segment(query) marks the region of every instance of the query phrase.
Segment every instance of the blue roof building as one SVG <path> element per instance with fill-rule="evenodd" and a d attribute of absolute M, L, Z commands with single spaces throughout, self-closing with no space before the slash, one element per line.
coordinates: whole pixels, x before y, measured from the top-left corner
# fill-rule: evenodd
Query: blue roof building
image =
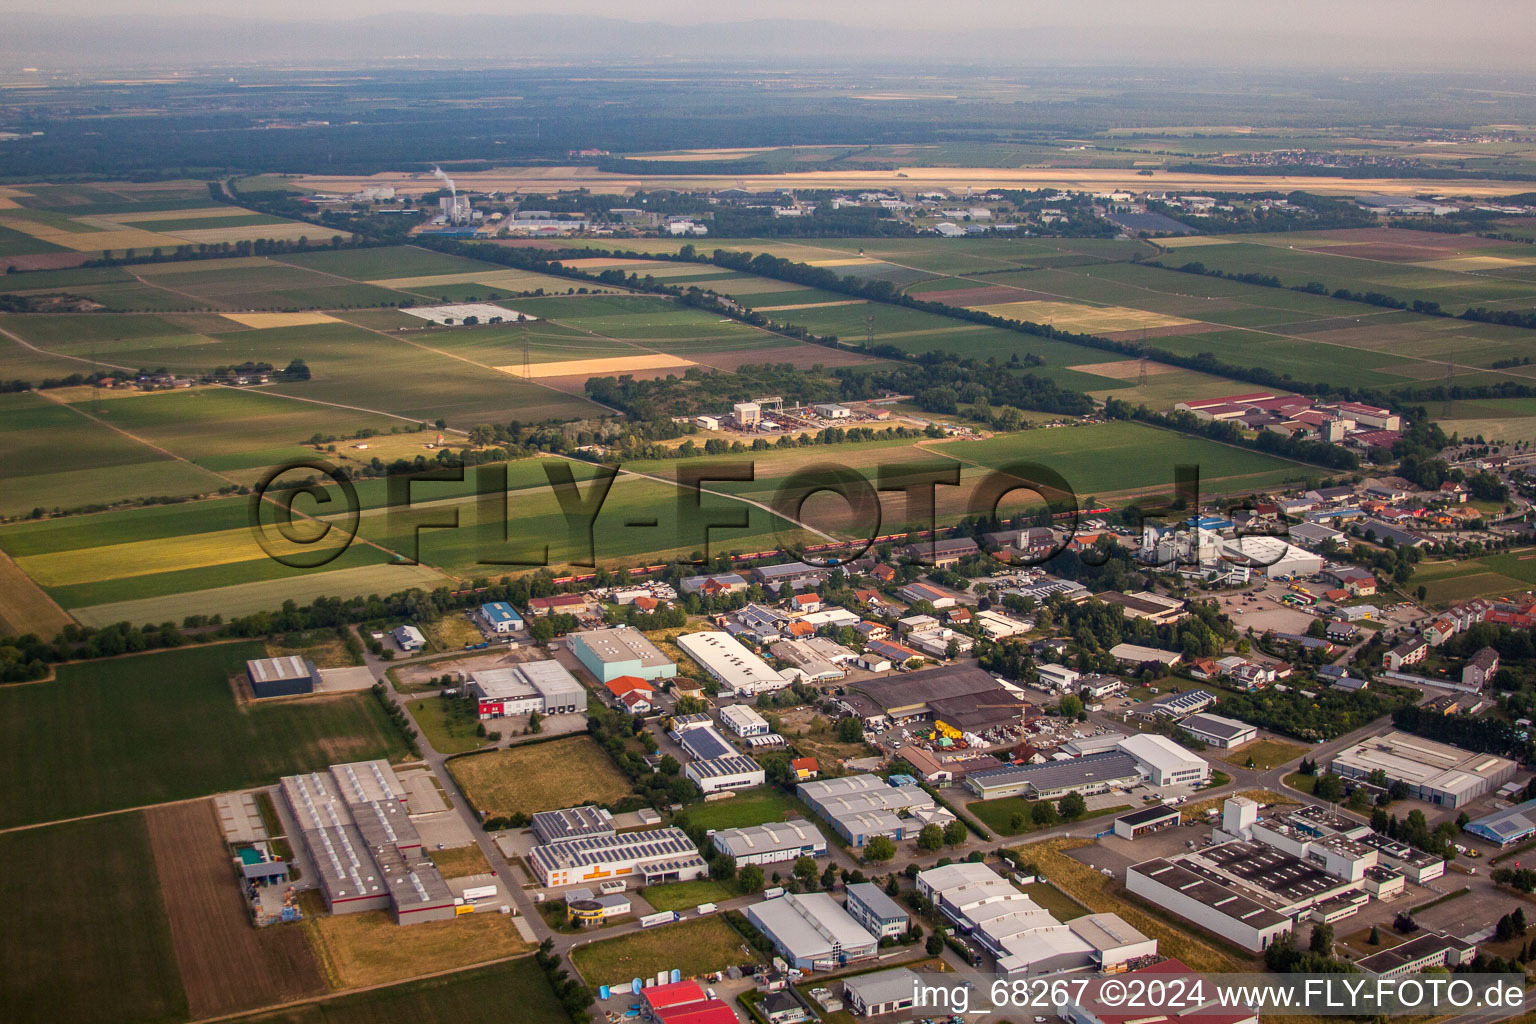
<path fill-rule="evenodd" d="M 499 634 L 515 631 L 524 628 L 524 621 L 514 608 L 507 602 L 498 601 L 482 604 L 478 611 L 488 627 Z"/>
<path fill-rule="evenodd" d="M 1463 829 L 1478 837 L 1506 846 L 1536 835 L 1536 800 L 1530 800 L 1510 808 L 1498 811 L 1470 822 Z"/>

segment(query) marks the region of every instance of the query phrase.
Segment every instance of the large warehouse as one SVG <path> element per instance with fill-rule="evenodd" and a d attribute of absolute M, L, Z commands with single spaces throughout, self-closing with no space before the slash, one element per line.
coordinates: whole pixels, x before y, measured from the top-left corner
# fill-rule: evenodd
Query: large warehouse
<path fill-rule="evenodd" d="M 830 970 L 875 957 L 879 941 L 861 926 L 828 893 L 818 893 L 789 894 L 748 906 L 745 912 L 749 921 L 771 941 L 782 956 L 794 967 L 804 970 Z"/>
<path fill-rule="evenodd" d="M 814 812 L 820 815 L 851 845 L 862 846 L 875 836 L 886 836 L 898 841 L 919 831 L 928 822 L 944 823 L 938 818 L 953 817 L 937 806 L 932 796 L 916 785 L 894 786 L 871 774 L 816 780 L 800 784 L 796 793 Z M 924 820 L 914 820 L 909 816 L 915 812 L 924 812 Z"/>
<path fill-rule="evenodd" d="M 950 701 L 949 709 L 959 713 L 976 710 L 979 704 L 1011 705 L 1007 707 L 987 709 L 990 713 L 984 720 L 966 721 L 964 731 L 982 731 L 995 725 L 1016 724 L 1021 716 L 1017 699 L 989 673 L 973 665 L 957 664 L 902 674 L 897 677 L 855 684 L 851 688 L 865 695 L 878 704 L 892 721 L 936 717 L 934 703 L 944 707 Z"/>
<path fill-rule="evenodd" d="M 1247 723 L 1209 713 L 1196 713 L 1180 722 L 1180 727 L 1199 740 L 1213 746 L 1224 749 L 1240 746 L 1257 738 L 1257 728 Z"/>
<path fill-rule="evenodd" d="M 1291 931 L 1292 920 L 1255 892 L 1233 885 L 1213 872 L 1197 870 L 1198 865 L 1178 859 L 1157 859 L 1127 867 L 1126 884 L 1129 891 L 1253 952 L 1260 952 L 1278 937 Z"/>
<path fill-rule="evenodd" d="M 667 828 L 577 838 L 533 847 L 526 861 L 543 886 L 555 887 L 636 874 L 647 885 L 701 878 L 708 874 L 708 866 L 689 837 L 680 828 Z"/>
<path fill-rule="evenodd" d="M 1512 778 L 1517 767 L 1513 761 L 1493 755 L 1474 753 L 1402 732 L 1393 731 L 1364 741 L 1336 754 L 1330 767 L 1333 772 L 1347 779 L 1364 780 L 1379 769 L 1391 783 L 1401 782 L 1408 786 L 1410 798 L 1454 808 L 1462 806 L 1494 790 Z"/>
<path fill-rule="evenodd" d="M 472 672 L 466 689 L 478 702 L 478 718 L 489 719 L 538 712 L 545 715 L 572 713 L 586 710 L 586 689 L 561 665 L 552 659 Z"/>
<path fill-rule="evenodd" d="M 815 826 L 804 820 L 782 822 L 771 822 L 759 825 L 717 830 L 710 840 L 718 851 L 734 858 L 738 866 L 749 864 L 765 865 L 793 861 L 802 856 L 820 857 L 827 853 L 827 840 Z"/>
<path fill-rule="evenodd" d="M 1012 765 L 967 774 L 963 784 L 980 798 L 989 799 L 1022 795 L 1032 799 L 1054 800 L 1070 792 L 1078 792 L 1086 796 L 1104 792 L 1117 787 L 1130 787 L 1142 781 L 1143 773 L 1136 759 L 1123 751 L 1111 750 L 1082 757 L 1039 764 Z"/>
<path fill-rule="evenodd" d="M 453 893 L 422 847 L 422 842 L 405 809 L 406 790 L 387 761 L 377 760 L 331 766 L 330 770 L 281 778 L 279 790 L 317 870 L 319 887 L 329 911 L 337 914 L 376 910 L 389 910 L 399 925 L 452 918 L 456 912 Z"/>
<path fill-rule="evenodd" d="M 1115 914 L 1089 914 L 1064 924 L 984 864 L 960 863 L 926 870 L 917 875 L 917 887 L 963 933 L 968 934 L 997 959 L 997 970 L 1003 974 L 1039 974 L 1081 970 L 1118 971 L 1154 958 L 1158 945 Z"/>
<path fill-rule="evenodd" d="M 264 698 L 310 694 L 320 683 L 319 671 L 313 663 L 297 656 L 286 656 L 278 658 L 254 659 L 247 662 L 247 673 L 255 698 Z"/>
<path fill-rule="evenodd" d="M 679 636 L 676 641 L 678 646 L 702 665 L 727 693 L 737 697 L 751 697 L 761 693 L 780 691 L 791 684 L 791 680 L 780 673 L 726 632 L 706 631 Z"/>
<path fill-rule="evenodd" d="M 600 683 L 606 683 L 622 676 L 634 676 L 650 682 L 676 676 L 677 666 L 639 631 L 622 626 L 573 633 L 569 638 L 570 649 Z"/>

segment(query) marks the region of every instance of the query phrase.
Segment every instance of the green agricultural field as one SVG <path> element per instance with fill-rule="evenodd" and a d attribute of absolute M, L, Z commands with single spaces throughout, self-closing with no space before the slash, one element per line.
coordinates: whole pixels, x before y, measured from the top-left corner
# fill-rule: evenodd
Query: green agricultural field
<path fill-rule="evenodd" d="M 124 658 L 60 666 L 55 682 L 0 689 L 0 747 L 7 784 L 0 796 L 0 827 L 48 821 L 226 791 L 275 781 L 279 776 L 339 762 L 403 755 L 403 741 L 369 692 L 245 707 L 237 705 L 229 679 L 242 671 L 247 659 L 265 656 L 260 642 L 242 642 L 143 654 Z"/>
<path fill-rule="evenodd" d="M 101 420 L 165 448 L 186 459 L 199 463 L 219 457 L 217 469 L 269 468 L 294 459 L 315 458 L 318 453 L 302 446 L 313 434 L 357 433 L 363 430 L 385 431 L 401 425 L 399 420 L 362 411 L 340 410 L 285 398 L 262 389 L 211 387 L 142 394 L 102 400 L 93 395 L 80 398 L 78 408 L 93 411 Z"/>
<path fill-rule="evenodd" d="M 410 1021 L 414 1024 L 502 1024 L 508 1019 L 509 1007 L 516 1007 L 516 1019 L 564 1024 L 571 1020 L 531 956 L 437 977 L 350 994 L 345 994 L 297 1007 L 240 1017 L 237 1024 L 378 1024 L 389 1021 Z"/>
<path fill-rule="evenodd" d="M 0 835 L 0 898 L 6 907 L 7 925 L 0 932 L 0 1005 L 9 1024 L 51 1024 L 62 1021 L 89 1021 L 107 1024 L 185 1019 L 188 1010 L 144 817 L 136 812 Z"/>
<path fill-rule="evenodd" d="M 410 277 L 480 272 L 506 269 L 497 265 L 443 254 L 414 246 L 389 247 L 288 254 L 277 258 L 283 263 L 361 282 Z"/>
<path fill-rule="evenodd" d="M 780 522 L 765 511 L 722 497 L 705 497 L 705 513 L 679 512 L 681 492 L 669 484 L 626 476 L 615 481 L 594 524 L 590 539 L 581 520 L 568 521 L 549 488 L 536 487 L 509 496 L 506 522 L 511 524 L 510 537 L 504 536 L 503 521 L 494 517 L 482 528 L 478 503 L 471 500 L 437 510 L 446 517 L 458 512 L 458 528 L 421 530 L 419 544 L 420 560 L 458 575 L 473 576 L 497 571 L 496 565 L 542 565 L 546 556 L 550 566 L 586 564 L 594 555 L 601 564 L 634 564 L 642 560 L 659 561 L 705 550 L 705 518 L 745 513 L 749 516 L 747 528 L 710 528 L 707 539 L 710 554 L 731 551 L 755 551 L 776 546 L 775 526 Z M 414 528 L 383 517 L 363 517 L 361 535 L 409 555 L 414 549 Z"/>
<path fill-rule="evenodd" d="M 50 595 L 85 625 L 103 626 L 118 622 L 182 622 L 189 614 L 222 615 L 227 618 L 274 611 L 290 600 L 301 606 L 323 597 L 347 599 L 372 595 L 388 595 L 414 588 L 429 591 L 456 582 L 431 567 L 393 564 L 389 556 L 365 545 L 357 545 L 335 561 L 319 569 L 295 570 L 267 558 L 227 565 L 110 580 L 67 587 L 48 588 Z M 232 579 L 246 582 L 225 583 Z"/>
<path fill-rule="evenodd" d="M 16 229 L 0 225 L 0 258 L 5 257 L 70 251 L 64 247 L 48 242 Z"/>
<path fill-rule="evenodd" d="M 1304 467 L 1268 455 L 1131 422 L 1123 421 L 1001 435 L 981 441 L 960 441 L 933 446 L 928 450 L 993 470 L 1018 462 L 1036 462 L 1054 469 L 1065 477 L 1081 498 L 1170 489 L 1175 464 L 1199 465 L 1202 489 L 1209 493 L 1243 491 L 1308 472 Z"/>
<path fill-rule="evenodd" d="M 1426 236 L 1418 231 L 1372 231 L 1372 240 L 1350 241 L 1360 236 L 1350 231 L 1311 233 L 1302 239 L 1289 236 L 1227 236 L 1220 245 L 1181 247 L 1162 258 L 1169 266 L 1198 261 L 1210 268 L 1236 274 L 1253 273 L 1277 276 L 1288 287 L 1318 280 L 1330 290 L 1345 288 L 1356 292 L 1377 291 L 1407 299 L 1421 297 L 1438 302 L 1454 314 L 1469 305 L 1511 309 L 1530 309 L 1536 302 L 1536 282 L 1497 276 L 1502 270 L 1515 270 L 1533 265 L 1526 247 L 1485 247 L 1480 239 L 1469 239 L 1470 245 L 1458 245 L 1455 236 Z M 1325 243 L 1311 248 L 1299 247 L 1316 242 Z"/>

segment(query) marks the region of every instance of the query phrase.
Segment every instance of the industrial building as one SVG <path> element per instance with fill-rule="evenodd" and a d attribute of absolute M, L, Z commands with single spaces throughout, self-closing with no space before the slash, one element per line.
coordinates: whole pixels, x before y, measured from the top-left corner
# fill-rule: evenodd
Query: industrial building
<path fill-rule="evenodd" d="M 606 920 L 626 915 L 632 912 L 632 905 L 629 897 L 622 894 L 606 894 L 577 899 L 566 898 L 567 921 L 583 925 L 599 925 Z"/>
<path fill-rule="evenodd" d="M 1178 825 L 1182 814 L 1177 808 L 1160 805 L 1155 805 L 1125 814 L 1115 819 L 1113 829 L 1115 835 L 1128 840 L 1136 838 L 1141 835 Z"/>
<path fill-rule="evenodd" d="M 524 620 L 509 603 L 501 601 L 483 603 L 479 609 L 480 617 L 488 629 L 500 636 L 524 628 Z"/>
<path fill-rule="evenodd" d="M 1182 660 L 1182 654 L 1128 643 L 1120 643 L 1110 649 L 1109 654 L 1123 664 L 1139 666 L 1143 664 L 1154 663 L 1169 667 L 1176 665 Z"/>
<path fill-rule="evenodd" d="M 845 907 L 851 917 L 878 939 L 899 937 L 909 929 L 910 923 L 908 912 L 878 886 L 870 882 L 860 882 L 847 885 Z"/>
<path fill-rule="evenodd" d="M 1118 745 L 1118 749 L 1134 758 L 1150 784 L 1162 788 L 1179 785 L 1198 786 L 1209 780 L 1210 770 L 1208 763 L 1202 758 L 1166 737 L 1154 734 L 1136 734 L 1123 739 Z"/>
<path fill-rule="evenodd" d="M 749 922 L 766 936 L 789 964 L 803 970 L 830 970 L 875 957 L 879 941 L 861 926 L 829 894 L 819 893 L 789 894 L 748 906 L 745 912 Z"/>
<path fill-rule="evenodd" d="M 953 816 L 937 805 L 926 791 L 915 785 L 898 786 L 889 784 L 875 775 L 866 774 L 810 781 L 797 786 L 797 794 L 813 811 L 822 817 L 851 845 L 864 846 L 870 838 L 883 835 L 898 841 L 931 821 L 942 824 Z M 916 811 L 928 812 L 921 822 L 910 817 Z"/>
<path fill-rule="evenodd" d="M 297 656 L 247 660 L 246 667 L 254 698 L 266 698 L 310 694 L 320 682 L 319 671 L 312 662 Z"/>
<path fill-rule="evenodd" d="M 846 978 L 843 982 L 844 999 L 851 1012 L 858 1016 L 879 1016 L 913 1008 L 920 977 L 908 968 L 895 968 Z"/>
<path fill-rule="evenodd" d="M 1200 870 L 1198 865 L 1184 858 L 1166 859 L 1160 858 L 1127 867 L 1126 884 L 1128 891 L 1253 952 L 1260 952 L 1278 937 L 1292 930 L 1293 920 L 1272 906 L 1258 894 L 1231 884 L 1214 872 Z"/>
<path fill-rule="evenodd" d="M 1371 832 L 1359 838 L 1360 843 L 1377 849 L 1379 865 L 1403 875 L 1407 880 L 1420 885 L 1444 876 L 1446 861 L 1442 858 L 1417 849 L 1378 833 Z"/>
<path fill-rule="evenodd" d="M 622 676 L 635 676 L 650 682 L 676 676 L 677 666 L 639 631 L 622 626 L 573 633 L 569 638 L 569 647 L 581 663 L 602 684 Z"/>
<path fill-rule="evenodd" d="M 504 668 L 480 670 L 471 673 L 465 690 L 478 701 L 478 717 L 483 720 L 536 712 L 546 715 L 566 714 L 586 711 L 587 691 L 560 663 L 551 660 L 524 663 Z"/>
<path fill-rule="evenodd" d="M 1502 846 L 1508 846 L 1536 835 L 1536 800 L 1530 800 L 1476 819 L 1464 826 L 1464 831 Z"/>
<path fill-rule="evenodd" d="M 539 843 L 547 845 L 576 839 L 612 836 L 615 832 L 612 814 L 605 809 L 591 804 L 565 809 L 536 812 L 531 816 L 531 827 Z"/>
<path fill-rule="evenodd" d="M 1431 932 L 1415 937 L 1395 947 L 1362 958 L 1355 963 L 1361 972 L 1378 977 L 1398 977 L 1419 972 L 1431 967 L 1454 967 L 1471 962 L 1477 955 L 1477 945 L 1444 933 Z"/>
<path fill-rule="evenodd" d="M 727 790 L 749 788 L 765 783 L 765 772 L 757 762 L 741 754 L 706 717 L 703 721 L 674 724 L 674 735 L 684 750 L 692 759 L 684 765 L 684 775 L 698 786 L 705 794 Z"/>
<path fill-rule="evenodd" d="M 734 858 L 738 866 L 749 864 L 766 865 L 793 861 L 803 856 L 818 857 L 827 854 L 827 840 L 815 826 L 803 819 L 785 822 L 772 822 L 759 825 L 718 830 L 710 839 L 715 849 Z"/>
<path fill-rule="evenodd" d="M 1146 704 L 1136 713 L 1140 716 L 1150 718 L 1162 717 L 1177 720 L 1203 711 L 1217 703 L 1215 696 L 1207 691 L 1198 689 L 1166 694 Z"/>
<path fill-rule="evenodd" d="M 1121 971 L 1155 956 L 1158 945 L 1115 914 L 1091 914 L 1063 924 L 986 865 L 966 862 L 930 869 L 917 874 L 917 887 L 962 933 L 967 934 L 996 958 L 999 974 L 1040 974 L 1080 970 Z"/>
<path fill-rule="evenodd" d="M 1127 788 L 1142 782 L 1142 770 L 1136 759 L 1124 751 L 1112 750 L 1076 758 L 1039 764 L 1010 765 L 1000 768 L 968 773 L 963 784 L 980 798 L 989 799 L 1021 795 L 1031 799 L 1055 800 L 1069 792 L 1078 792 L 1086 796 L 1106 792 L 1113 788 Z"/>
<path fill-rule="evenodd" d="M 768 665 L 765 661 L 727 633 L 718 631 L 707 631 L 679 636 L 676 641 L 678 646 L 702 665 L 721 685 L 727 693 L 737 697 L 752 697 L 765 692 L 774 692 L 788 687 L 791 681 Z"/>
<path fill-rule="evenodd" d="M 645 1020 L 659 1024 L 739 1024 L 735 1012 L 726 1002 L 710 996 L 698 981 L 690 979 L 669 984 L 656 985 L 643 988 L 639 995 L 639 1001 Z"/>
<path fill-rule="evenodd" d="M 1206 1003 L 1183 1010 L 1172 1010 L 1166 1014 L 1156 1014 L 1141 1006 L 1112 1007 L 1097 999 L 1084 1000 L 1087 1005 L 1078 1004 L 1075 999 L 1068 1004 L 1061 1016 L 1072 1024 L 1168 1024 L 1180 1020 L 1188 1020 L 1195 1024 L 1259 1024 L 1260 1018 L 1257 1012 L 1246 1006 Z M 1199 991 L 1193 987 L 1202 977 L 1178 959 L 1168 959 L 1129 971 L 1139 986 L 1131 991 L 1158 990 L 1152 986 L 1161 981 L 1168 991 L 1179 991 L 1174 985 L 1180 985 L 1189 991 Z"/>
<path fill-rule="evenodd" d="M 391 635 L 398 647 L 403 651 L 409 653 L 422 650 L 425 646 L 426 640 L 422 633 L 413 625 L 406 624 L 397 627 L 391 631 Z"/>
<path fill-rule="evenodd" d="M 627 876 L 638 876 L 644 885 L 696 879 L 707 875 L 708 866 L 690 838 L 678 827 L 576 838 L 532 847 L 526 862 L 544 887 L 554 887 Z"/>
<path fill-rule="evenodd" d="M 1366 740 L 1335 755 L 1330 767 L 1333 772 L 1347 779 L 1366 780 L 1373 772 L 1382 771 L 1390 783 L 1403 782 L 1408 788 L 1410 798 L 1454 808 L 1462 806 L 1494 790 L 1512 778 L 1516 770 L 1515 762 L 1494 755 L 1475 753 L 1401 732 L 1393 731 Z"/>
<path fill-rule="evenodd" d="M 329 911 L 335 914 L 387 909 L 400 925 L 453 918 L 456 914 L 455 897 L 425 850 L 405 808 L 406 790 L 391 766 L 384 760 L 333 765 L 328 771 L 282 777 L 278 789 L 316 868 L 318 886 Z"/>
<path fill-rule="evenodd" d="M 720 721 L 723 726 L 742 738 L 769 734 L 771 730 L 769 723 L 753 707 L 738 704 L 722 707 L 719 712 Z"/>
<path fill-rule="evenodd" d="M 896 678 L 852 684 L 850 690 L 869 699 L 883 711 L 886 718 L 893 722 L 929 719 L 954 739 L 963 736 L 979 737 L 990 729 L 1018 726 L 1023 708 L 1019 699 L 986 671 L 970 664 L 955 664 L 903 674 Z M 882 645 L 873 643 L 867 648 L 872 651 L 881 649 Z"/>
<path fill-rule="evenodd" d="M 1257 738 L 1257 728 L 1247 723 L 1209 713 L 1196 713 L 1180 722 L 1180 727 L 1197 739 L 1217 748 L 1230 749 L 1247 743 Z"/>

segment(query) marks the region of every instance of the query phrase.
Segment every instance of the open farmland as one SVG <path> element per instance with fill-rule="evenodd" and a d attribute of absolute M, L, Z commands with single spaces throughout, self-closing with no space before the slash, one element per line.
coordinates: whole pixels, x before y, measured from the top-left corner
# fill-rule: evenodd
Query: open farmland
<path fill-rule="evenodd" d="M 0 796 L 0 828 L 194 797 L 274 781 L 280 776 L 340 762 L 401 755 L 404 743 L 371 694 L 362 693 L 252 706 L 237 705 L 229 679 L 243 670 L 246 659 L 265 656 L 260 642 L 226 643 L 60 666 L 55 682 L 0 689 L 0 750 L 4 750 L 3 773 L 9 782 Z"/>
<path fill-rule="evenodd" d="M 522 957 L 489 966 L 335 997 L 299 1006 L 239 1018 L 239 1024 L 379 1024 L 383 1022 L 410 1021 L 414 1024 L 505 1024 L 511 1006 L 517 1008 L 519 1019 L 564 1024 L 570 1019 L 531 957 Z"/>
<path fill-rule="evenodd" d="M 438 971 L 451 971 L 473 964 L 514 956 L 529 949 L 511 917 L 488 907 L 464 916 L 401 927 L 383 910 L 348 914 L 311 914 L 304 923 L 334 990 L 387 984 Z"/>
<path fill-rule="evenodd" d="M 505 816 L 518 811 L 525 814 L 588 803 L 604 805 L 615 803 L 631 791 L 629 783 L 592 739 L 584 735 L 457 757 L 447 762 L 450 772 L 476 810 L 487 816 Z"/>
<path fill-rule="evenodd" d="M 241 889 L 230 867 L 228 850 L 211 800 L 153 807 L 144 812 L 157 873 L 169 916 L 170 931 L 191 1015 L 201 1017 L 277 1003 L 325 991 L 324 981 L 300 926 L 294 924 L 258 928 L 252 925 Z"/>
<path fill-rule="evenodd" d="M 6 907 L 7 923 L 0 931 L 0 1007 L 8 1024 L 56 1024 L 65 1020 L 115 1024 L 186 1019 L 188 1009 L 144 815 L 131 813 L 0 834 L 0 898 Z"/>

